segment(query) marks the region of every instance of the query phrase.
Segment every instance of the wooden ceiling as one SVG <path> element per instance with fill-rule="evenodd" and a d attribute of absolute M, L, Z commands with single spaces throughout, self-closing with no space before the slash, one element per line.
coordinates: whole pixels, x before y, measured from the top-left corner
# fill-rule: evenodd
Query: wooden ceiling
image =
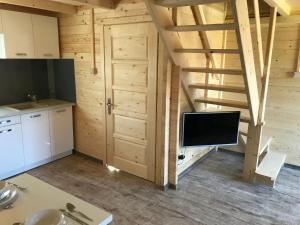
<path fill-rule="evenodd" d="M 75 14 L 79 8 L 83 7 L 88 8 L 114 8 L 120 0 L 0 0 L 0 5 L 11 5 L 44 10 L 52 12 L 55 12 L 67 14 Z M 278 12 L 283 16 L 296 15 L 300 15 L 300 0 L 259 0 L 262 6 L 262 10 L 261 10 L 263 14 L 269 12 L 269 6 L 274 7 L 278 7 Z M 249 8 L 251 9 L 251 5 L 254 0 L 248 0 L 249 4 Z"/>
<path fill-rule="evenodd" d="M 75 14 L 77 11 L 79 7 L 100 8 L 114 8 L 115 6 L 115 1 L 113 0 L 0 0 L 0 5 L 4 5 L 21 7 L 25 7 L 33 9 L 45 10 L 47 11 L 60 13 L 67 14 Z"/>

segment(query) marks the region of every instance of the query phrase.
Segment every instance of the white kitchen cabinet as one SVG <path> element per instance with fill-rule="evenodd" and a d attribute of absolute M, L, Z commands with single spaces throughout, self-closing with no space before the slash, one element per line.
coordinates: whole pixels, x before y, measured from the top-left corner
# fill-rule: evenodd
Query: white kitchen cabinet
<path fill-rule="evenodd" d="M 26 169 L 30 169 L 43 164 L 47 162 L 51 161 L 51 154 L 49 120 L 49 115 L 48 111 L 43 111 L 22 115 L 21 118 L 23 138 L 23 144 L 25 160 L 25 165 Z"/>
<path fill-rule="evenodd" d="M 72 106 L 68 106 L 68 107 L 59 108 L 49 111 L 50 130 L 51 142 L 51 146 L 53 158 L 55 159 L 71 154 L 74 147 L 73 129 Z"/>
<path fill-rule="evenodd" d="M 0 58 L 5 58 L 6 53 L 5 52 L 4 37 L 3 31 L 2 20 L 2 10 L 0 10 Z"/>
<path fill-rule="evenodd" d="M 34 36 L 35 56 L 35 58 L 60 58 L 59 52 L 59 48 L 58 27 L 57 18 L 53 17 L 44 16 L 38 15 L 32 15 L 33 32 Z"/>
<path fill-rule="evenodd" d="M 1 14 L 2 14 L 2 21 L 4 37 L 5 50 L 6 54 L 5 58 L 34 58 L 34 42 L 32 26 L 32 19 L 30 14 L 19 12 L 3 10 Z"/>
<path fill-rule="evenodd" d="M 24 156 L 22 142 L 22 135 L 21 126 L 20 124 L 16 124 L 14 125 L 4 126 L 0 128 L 0 179 L 3 179 L 16 174 L 20 172 L 22 172 L 24 165 Z"/>

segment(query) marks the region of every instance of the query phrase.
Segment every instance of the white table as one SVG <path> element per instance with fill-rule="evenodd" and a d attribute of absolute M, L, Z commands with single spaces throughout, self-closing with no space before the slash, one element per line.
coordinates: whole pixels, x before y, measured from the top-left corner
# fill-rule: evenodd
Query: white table
<path fill-rule="evenodd" d="M 25 192 L 18 191 L 19 194 L 16 202 L 13 204 L 14 208 L 0 211 L 0 225 L 11 225 L 16 222 L 24 222 L 25 218 L 42 209 L 65 209 L 65 205 L 69 202 L 75 205 L 79 211 L 84 213 L 94 220 L 94 222 L 91 222 L 79 217 L 75 214 L 77 217 L 91 225 L 106 225 L 112 223 L 112 215 L 109 213 L 73 196 L 50 185 L 34 177 L 27 174 L 24 174 L 17 177 L 8 180 L 18 185 L 26 187 L 28 190 Z"/>

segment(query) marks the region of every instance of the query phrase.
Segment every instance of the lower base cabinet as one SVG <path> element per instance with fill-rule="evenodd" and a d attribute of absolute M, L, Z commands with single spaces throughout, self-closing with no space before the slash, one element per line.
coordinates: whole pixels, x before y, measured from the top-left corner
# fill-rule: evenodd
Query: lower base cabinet
<path fill-rule="evenodd" d="M 24 114 L 20 116 L 16 116 L 0 119 L 0 180 L 10 177 L 33 168 L 63 157 L 72 154 L 74 146 L 73 127 L 72 106 L 62 106 L 53 109 Z"/>
<path fill-rule="evenodd" d="M 24 165 L 24 155 L 22 143 L 22 133 L 21 126 L 20 124 L 16 124 L 14 125 L 0 127 L 0 161 L 1 159 L 0 166 L 0 179 L 3 179 L 7 177 L 12 176 L 20 172 L 22 172 Z"/>
<path fill-rule="evenodd" d="M 25 168 L 31 168 L 40 165 L 51 159 L 50 133 L 49 124 L 49 118 L 48 111 L 41 111 L 43 112 L 38 112 L 27 114 L 21 116 L 22 131 L 23 135 L 23 144 L 25 160 Z"/>
<path fill-rule="evenodd" d="M 49 111 L 50 130 L 51 142 L 51 150 L 53 158 L 55 159 L 59 157 L 63 156 L 73 150 L 74 147 L 73 128 L 72 107 L 67 107 L 63 108 L 60 108 Z"/>

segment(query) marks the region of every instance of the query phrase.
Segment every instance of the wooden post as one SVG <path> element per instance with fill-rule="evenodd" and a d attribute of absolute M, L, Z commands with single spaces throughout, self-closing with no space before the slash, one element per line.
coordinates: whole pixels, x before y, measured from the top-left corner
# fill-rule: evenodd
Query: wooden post
<path fill-rule="evenodd" d="M 170 106 L 171 72 L 171 63 L 169 62 L 169 58 L 167 50 L 164 45 L 161 39 L 159 39 L 158 61 L 157 92 L 157 118 L 156 125 L 157 129 L 156 134 L 156 184 L 160 186 L 165 187 L 168 183 L 168 172 L 169 150 L 169 132 Z"/>
<path fill-rule="evenodd" d="M 170 131 L 169 142 L 169 184 L 176 187 L 178 181 L 177 172 L 177 152 L 179 145 L 179 138 L 180 122 L 179 124 L 180 118 L 180 103 L 181 81 L 181 71 L 180 67 L 174 65 L 172 66 L 171 83 L 171 91 L 170 114 L 170 128 L 169 133 Z"/>
<path fill-rule="evenodd" d="M 232 11 L 235 21 L 238 26 L 236 32 L 237 40 L 240 51 L 240 59 L 243 72 L 244 81 L 247 92 L 247 98 L 249 106 L 249 110 L 251 117 L 251 122 L 255 125 L 257 125 L 258 119 L 259 104 L 259 100 L 260 80 L 257 80 L 255 68 L 254 57 L 251 34 L 248 11 L 247 0 L 242 0 L 234 1 L 236 0 L 231 0 Z"/>
<path fill-rule="evenodd" d="M 248 181 L 254 181 L 256 168 L 257 168 L 261 145 L 262 131 L 264 123 L 264 120 L 266 104 L 268 89 L 270 73 L 274 41 L 277 13 L 277 8 L 272 8 L 271 11 L 268 36 L 267 43 L 267 49 L 265 58 L 263 78 L 262 85 L 262 91 L 260 99 L 259 116 L 259 122 L 256 126 L 252 123 L 249 124 L 248 131 L 247 143 L 245 155 L 245 159 L 243 175 L 244 179 Z"/>

